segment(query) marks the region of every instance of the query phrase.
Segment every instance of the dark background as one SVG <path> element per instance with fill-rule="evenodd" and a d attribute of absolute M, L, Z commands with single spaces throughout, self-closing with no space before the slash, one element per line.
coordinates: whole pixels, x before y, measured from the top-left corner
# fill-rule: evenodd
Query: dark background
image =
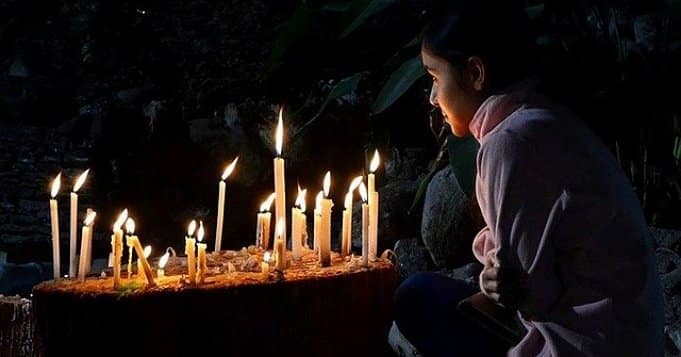
<path fill-rule="evenodd" d="M 239 164 L 228 182 L 223 248 L 235 249 L 254 242 L 256 210 L 273 188 L 272 169 L 274 127 L 278 107 L 284 104 L 287 208 L 295 201 L 297 183 L 308 189 L 307 204 L 310 213 L 325 171 L 332 171 L 332 193 L 339 216 L 350 179 L 363 172 L 368 153 L 378 147 L 390 167 L 378 170 L 379 186 L 406 173 L 421 184 L 439 148 L 428 126 L 428 77 L 401 65 L 418 55 L 418 36 L 431 5 L 429 1 L 178 1 L 70 1 L 0 0 L 0 250 L 8 253 L 8 262 L 51 261 L 48 207 L 50 181 L 61 171 L 64 179 L 60 196 L 62 245 L 68 241 L 68 193 L 80 171 L 90 167 L 92 173 L 81 191 L 81 208 L 92 207 L 98 212 L 95 256 L 103 257 L 109 250 L 108 233 L 118 213 L 126 206 L 137 221 L 139 237 L 158 251 L 170 245 L 180 251 L 186 224 L 193 218 L 203 219 L 208 229 L 208 244 L 212 248 L 218 180 L 226 164 L 239 154 Z M 679 58 L 681 46 L 678 1 L 544 1 L 524 1 L 542 54 L 537 66 L 545 75 L 553 96 L 586 119 L 618 157 L 641 200 L 650 225 L 678 228 L 681 197 L 679 156 L 673 153 L 675 139 L 680 135 Z M 419 235 L 419 210 L 408 215 L 390 241 Z M 393 87 L 393 95 L 384 95 L 391 78 L 413 78 Z M 408 211 L 411 200 L 394 210 Z"/>

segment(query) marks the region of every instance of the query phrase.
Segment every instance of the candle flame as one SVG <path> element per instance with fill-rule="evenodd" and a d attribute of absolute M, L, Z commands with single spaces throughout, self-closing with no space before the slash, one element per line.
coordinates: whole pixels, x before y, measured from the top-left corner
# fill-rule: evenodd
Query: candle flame
<path fill-rule="evenodd" d="M 352 205 L 352 201 L 353 195 L 352 191 L 351 191 L 346 194 L 344 204 L 345 209 L 351 209 Z"/>
<path fill-rule="evenodd" d="M 271 206 L 276 197 L 276 193 L 271 193 L 263 203 L 261 204 L 260 209 L 261 212 L 265 212 L 270 210 L 271 208 Z"/>
<path fill-rule="evenodd" d="M 364 186 L 364 182 L 361 182 L 359 188 L 360 194 L 363 201 L 363 202 L 367 202 L 367 190 L 365 184 Z"/>
<path fill-rule="evenodd" d="M 74 185 L 73 191 L 74 193 L 77 192 L 84 183 L 88 175 L 89 171 L 89 169 L 87 169 L 79 176 L 75 184 Z"/>
<path fill-rule="evenodd" d="M 324 177 L 323 184 L 324 196 L 327 197 L 328 197 L 331 182 L 330 171 L 329 172 L 328 170 Z"/>
<path fill-rule="evenodd" d="M 164 269 L 169 259 L 170 252 L 167 252 L 160 258 L 159 263 L 159 267 L 160 269 Z"/>
<path fill-rule="evenodd" d="M 300 190 L 300 186 L 297 198 L 294 205 L 298 206 L 301 211 L 301 212 L 305 212 L 306 208 L 305 199 L 307 189 Z"/>
<path fill-rule="evenodd" d="M 284 231 L 284 220 L 285 219 L 281 218 L 277 221 L 276 228 L 276 237 L 282 239 L 283 239 Z"/>
<path fill-rule="evenodd" d="M 148 245 L 144 247 L 143 252 L 144 257 L 147 258 L 150 256 L 152 249 L 153 248 L 149 245 Z"/>
<path fill-rule="evenodd" d="M 271 259 L 271 254 L 268 250 L 268 252 L 265 252 L 263 257 L 263 261 L 267 263 L 269 263 Z"/>
<path fill-rule="evenodd" d="M 133 219 L 132 218 L 128 218 L 125 224 L 126 230 L 129 235 L 130 235 L 134 234 L 135 228 L 135 223 Z"/>
<path fill-rule="evenodd" d="M 352 181 L 350 185 L 348 193 L 349 192 L 353 192 L 359 185 L 361 181 L 362 183 L 363 177 L 363 176 L 356 176 Z"/>
<path fill-rule="evenodd" d="M 375 172 L 379 165 L 380 159 L 379 155 L 378 150 L 375 150 L 375 152 L 370 164 L 370 171 L 371 173 Z"/>
<path fill-rule="evenodd" d="M 320 191 L 317 195 L 315 201 L 315 210 L 320 210 L 321 208 L 321 203 L 323 199 L 324 192 L 322 191 Z"/>
<path fill-rule="evenodd" d="M 85 220 L 83 224 L 88 226 L 92 224 L 96 216 L 96 212 L 94 211 L 90 211 L 87 215 Z"/>
<path fill-rule="evenodd" d="M 225 180 L 230 176 L 234 169 L 239 157 L 237 156 L 232 162 L 231 164 L 227 166 L 222 175 L 222 180 Z"/>
<path fill-rule="evenodd" d="M 205 232 L 202 221 L 200 221 L 199 228 L 197 234 L 198 243 L 199 241 L 200 243 L 203 239 Z"/>
<path fill-rule="evenodd" d="M 187 234 L 188 232 L 188 237 L 192 237 L 193 236 L 196 229 L 196 221 L 194 220 L 192 220 L 189 225 L 188 227 Z"/>
<path fill-rule="evenodd" d="M 280 109 L 279 114 L 278 124 L 276 130 L 276 146 L 277 156 L 281 156 L 282 151 L 283 133 L 283 105 Z"/>
<path fill-rule="evenodd" d="M 53 181 L 51 187 L 51 197 L 54 198 L 55 198 L 58 193 L 61 183 L 61 172 L 60 172 Z"/>
<path fill-rule="evenodd" d="M 120 230 L 123 225 L 128 217 L 128 212 L 127 208 L 123 210 L 115 222 L 113 227 L 114 231 L 119 230 Z"/>

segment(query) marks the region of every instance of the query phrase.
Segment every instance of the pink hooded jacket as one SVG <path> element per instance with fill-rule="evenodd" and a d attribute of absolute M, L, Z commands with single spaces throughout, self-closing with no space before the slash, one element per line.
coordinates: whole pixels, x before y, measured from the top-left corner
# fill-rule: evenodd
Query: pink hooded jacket
<path fill-rule="evenodd" d="M 481 144 L 477 159 L 476 193 L 486 225 L 474 239 L 473 253 L 482 262 L 485 254 L 496 254 L 500 265 L 522 273 L 527 280 L 527 297 L 518 313 L 528 332 L 522 341 L 508 352 L 508 356 L 663 356 L 663 299 L 650 236 L 640 205 L 630 183 L 609 151 L 589 129 L 567 112 L 544 102 L 526 83 L 502 94 L 489 97 L 478 109 L 470 125 L 471 132 Z"/>

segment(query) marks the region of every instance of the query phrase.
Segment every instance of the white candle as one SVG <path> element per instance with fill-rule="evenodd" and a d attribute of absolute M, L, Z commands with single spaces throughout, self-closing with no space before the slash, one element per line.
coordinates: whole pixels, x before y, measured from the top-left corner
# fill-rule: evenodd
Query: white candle
<path fill-rule="evenodd" d="M 50 206 L 51 229 L 52 233 L 52 242 L 53 264 L 53 278 L 57 280 L 60 276 L 60 258 L 59 239 L 58 204 L 55 198 L 59 191 L 61 180 L 61 173 L 59 173 L 53 181 L 51 191 L 51 198 L 49 202 Z"/>
<path fill-rule="evenodd" d="M 126 223 L 126 230 L 128 234 L 128 241 L 134 248 L 142 267 L 141 272 L 137 272 L 140 276 L 143 272 L 147 280 L 148 286 L 155 286 L 155 283 L 151 269 L 151 268 L 146 258 L 144 250 L 140 242 L 138 237 L 134 235 L 134 231 L 135 225 L 133 219 L 128 219 Z"/>
<path fill-rule="evenodd" d="M 128 279 L 132 279 L 132 272 L 133 252 L 134 248 L 129 238 L 129 235 L 126 235 L 126 244 L 128 248 L 128 256 L 127 271 L 127 275 Z M 128 218 L 129 221 L 132 218 Z M 126 220 L 126 224 L 127 226 L 127 222 Z"/>
<path fill-rule="evenodd" d="M 257 215 L 256 236 L 256 247 L 261 247 L 264 251 L 269 249 L 270 234 L 271 218 L 271 214 L 269 211 L 273 202 L 276 197 L 276 193 L 272 193 L 260 206 L 260 211 Z"/>
<path fill-rule="evenodd" d="M 217 219 L 216 231 L 215 246 L 215 251 L 218 252 L 221 250 L 221 246 L 223 230 L 224 220 L 224 215 L 225 195 L 226 185 L 225 181 L 231 174 L 238 160 L 238 157 L 236 157 L 231 164 L 227 166 L 222 175 L 219 184 L 219 194 L 218 198 Z"/>
<path fill-rule="evenodd" d="M 352 244 L 352 218 L 353 214 L 352 209 L 352 203 L 353 195 L 355 190 L 363 180 L 363 176 L 359 176 L 354 178 L 350 185 L 348 192 L 345 197 L 344 204 L 345 209 L 343 213 L 342 239 L 341 250 L 341 255 L 344 256 L 349 255 L 351 250 Z"/>
<path fill-rule="evenodd" d="M 276 195 L 275 212 L 275 222 L 279 223 L 281 219 L 283 226 L 283 233 L 281 239 L 283 240 L 284 250 L 286 246 L 286 227 L 285 222 L 286 222 L 285 199 L 285 183 L 284 160 L 281 156 L 282 151 L 283 133 L 283 121 L 282 116 L 283 106 L 279 112 L 279 118 L 276 133 L 276 145 L 277 157 L 274 158 L 274 186 Z"/>
<path fill-rule="evenodd" d="M 81 244 L 79 260 L 78 276 L 79 280 L 84 281 L 87 274 L 89 270 L 87 266 L 88 260 L 88 252 L 90 248 L 91 244 L 91 226 L 93 222 L 97 212 L 90 211 L 87 216 L 85 220 L 82 228 L 81 239 Z"/>
<path fill-rule="evenodd" d="M 74 185 L 73 190 L 70 195 L 70 223 L 69 268 L 69 277 L 76 277 L 77 265 L 76 257 L 77 247 L 77 227 L 78 205 L 78 197 L 77 192 L 84 182 L 88 174 L 89 168 L 81 174 Z"/>
<path fill-rule="evenodd" d="M 293 259 L 297 261 L 301 259 L 302 255 L 303 223 L 303 213 L 305 204 L 304 199 L 306 190 L 302 190 L 298 187 L 298 196 L 296 200 L 295 205 L 292 210 L 292 230 L 291 235 L 292 249 Z"/>
<path fill-rule="evenodd" d="M 201 242 L 203 239 L 205 232 L 203 226 L 202 221 L 200 221 L 199 230 L 198 228 L 197 237 L 198 242 L 197 245 L 198 249 L 197 264 L 197 276 L 196 281 L 201 284 L 204 283 L 205 276 L 207 269 L 206 244 Z"/>
<path fill-rule="evenodd" d="M 165 276 L 164 269 L 164 268 L 168 261 L 170 252 L 167 252 L 160 258 L 157 270 L 157 277 L 161 277 Z"/>
<path fill-rule="evenodd" d="M 321 266 L 329 266 L 331 262 L 330 257 L 331 222 L 331 213 L 333 205 L 332 200 L 328 198 L 331 180 L 330 177 L 330 172 L 327 172 L 324 178 L 323 184 L 324 192 L 324 197 L 321 203 L 321 218 L 320 225 L 319 256 Z"/>
<path fill-rule="evenodd" d="M 88 232 L 88 243 L 86 251 L 86 261 L 85 266 L 86 270 L 85 274 L 87 275 L 90 271 L 91 269 L 92 253 L 92 243 L 94 231 L 94 219 L 90 226 Z M 87 208 L 86 213 L 86 217 L 92 214 L 96 214 L 92 208 Z"/>
<path fill-rule="evenodd" d="M 196 221 L 192 220 L 188 227 L 187 234 L 185 238 L 185 253 L 187 256 L 188 277 L 191 284 L 195 283 L 196 273 L 196 265 L 195 240 L 193 236 L 196 229 Z"/>
<path fill-rule="evenodd" d="M 372 261 L 376 259 L 377 251 L 377 236 L 379 221 L 378 223 L 379 201 L 379 195 L 375 188 L 375 175 L 374 173 L 377 169 L 380 162 L 379 152 L 376 150 L 370 164 L 368 179 L 368 186 L 369 222 L 369 257 Z"/>
<path fill-rule="evenodd" d="M 324 195 L 323 191 L 320 191 L 316 197 L 315 202 L 314 216 L 313 239 L 313 248 L 315 253 L 318 253 L 319 249 L 319 242 L 321 222 L 321 210 L 322 202 Z"/>
<path fill-rule="evenodd" d="M 359 187 L 360 194 L 362 199 L 362 257 L 361 264 L 364 268 L 368 266 L 368 258 L 369 254 L 368 249 L 368 242 L 369 212 L 367 200 L 367 194 L 365 185 L 362 182 Z"/>
<path fill-rule="evenodd" d="M 127 209 L 124 209 L 114 224 L 113 229 L 113 233 L 114 233 L 111 237 L 112 253 L 113 259 L 113 263 L 114 289 L 118 289 L 120 286 L 121 260 L 122 254 L 122 244 L 123 232 L 121 228 L 124 223 L 127 219 L 128 213 Z"/>
<path fill-rule="evenodd" d="M 285 270 L 286 266 L 286 260 L 284 244 L 283 238 L 284 232 L 284 220 L 279 220 L 276 224 L 275 247 L 274 245 L 275 259 L 275 268 L 281 271 Z"/>
<path fill-rule="evenodd" d="M 265 252 L 263 258 L 263 262 L 261 262 L 261 270 L 262 274 L 266 277 L 269 275 L 270 269 L 270 261 L 271 255 L 270 257 L 270 252 Z"/>

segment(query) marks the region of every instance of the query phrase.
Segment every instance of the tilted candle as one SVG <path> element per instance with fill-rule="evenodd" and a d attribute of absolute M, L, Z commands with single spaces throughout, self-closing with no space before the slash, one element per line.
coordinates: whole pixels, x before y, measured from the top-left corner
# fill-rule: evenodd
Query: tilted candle
<path fill-rule="evenodd" d="M 137 262 L 137 273 L 138 277 L 142 277 L 144 267 L 143 266 L 142 261 L 138 257 Z M 151 254 L 152 250 L 152 246 L 148 245 L 144 247 L 143 251 L 143 255 L 147 260 Z"/>
<path fill-rule="evenodd" d="M 238 155 L 232 162 L 231 164 L 227 166 L 222 175 L 219 184 L 219 192 L 217 214 L 216 234 L 215 245 L 215 251 L 218 252 L 221 250 L 221 246 L 223 231 L 224 219 L 224 215 L 225 195 L 226 185 L 225 180 L 231 175 L 238 160 Z"/>
<path fill-rule="evenodd" d="M 58 207 L 57 200 L 54 198 L 57 196 L 61 182 L 61 173 L 59 173 L 53 181 L 51 187 L 51 199 L 49 200 L 50 208 L 51 227 L 52 237 L 53 273 L 53 278 L 58 279 L 60 275 L 60 257 L 59 234 L 59 226 Z"/>
<path fill-rule="evenodd" d="M 167 252 L 160 258 L 157 271 L 157 277 L 161 277 L 165 276 L 164 269 L 164 268 L 168 261 L 170 253 L 168 252 Z"/>
<path fill-rule="evenodd" d="M 70 229 L 69 260 L 69 277 L 75 277 L 77 269 L 76 255 L 77 249 L 77 227 L 78 205 L 78 197 L 77 192 L 83 184 L 88 174 L 89 168 L 81 174 L 74 185 L 73 190 L 70 195 Z"/>
<path fill-rule="evenodd" d="M 148 286 L 155 286 L 155 283 L 151 269 L 151 268 L 146 258 L 144 250 L 140 242 L 138 237 L 134 235 L 134 231 L 135 227 L 134 220 L 129 218 L 126 222 L 126 229 L 128 233 L 128 241 L 134 248 L 142 267 L 142 272 L 138 272 L 139 276 L 143 273 L 147 280 Z"/>

